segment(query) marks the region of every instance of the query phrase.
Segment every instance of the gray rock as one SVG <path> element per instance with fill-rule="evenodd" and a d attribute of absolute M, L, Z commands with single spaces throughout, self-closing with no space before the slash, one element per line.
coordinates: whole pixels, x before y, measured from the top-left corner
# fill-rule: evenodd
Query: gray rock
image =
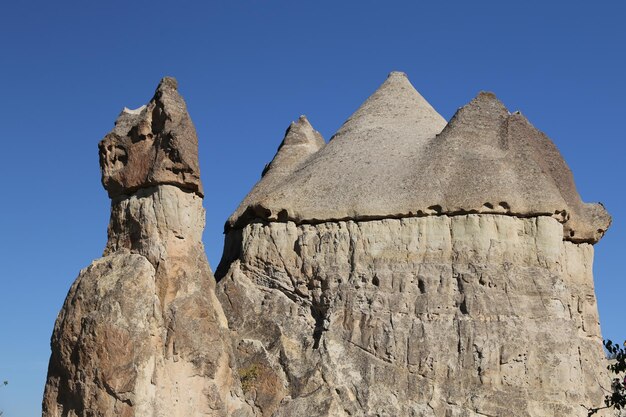
<path fill-rule="evenodd" d="M 260 194 L 253 192 L 229 220 L 227 228 L 246 223 L 251 212 L 264 221 L 290 220 L 299 224 L 352 219 L 357 220 L 468 213 L 498 213 L 519 216 L 553 216 L 565 225 L 563 238 L 576 242 L 596 243 L 610 225 L 611 218 L 601 204 L 584 204 L 578 194 L 570 171 L 553 143 L 518 113 L 512 114 L 490 93 L 482 93 L 456 113 L 448 125 L 411 85 L 404 74 L 392 73 L 387 80 L 348 120 L 326 146 L 312 156 L 289 176 L 274 184 L 270 191 Z"/>
<path fill-rule="evenodd" d="M 611 219 L 602 206 L 582 203 L 569 170 L 552 142 L 519 114 L 511 114 L 491 93 L 481 93 L 447 124 L 410 85 L 404 74 L 394 73 L 357 111 L 325 146 L 292 159 L 289 169 L 271 180 L 261 179 L 227 223 L 225 251 L 217 273 L 217 290 L 235 340 L 237 366 L 257 375 L 246 380 L 244 395 L 261 416 L 422 416 L 445 417 L 514 416 L 586 416 L 585 406 L 601 404 L 608 385 L 592 276 L 593 246 L 608 227 Z"/>
<path fill-rule="evenodd" d="M 593 249 L 611 220 L 602 206 L 582 203 L 571 174 L 553 143 L 519 114 L 511 114 L 492 94 L 482 93 L 446 123 L 400 73 L 394 73 L 351 117 L 327 145 L 303 116 L 290 126 L 275 156 L 260 180 L 226 223 L 226 243 L 216 285 L 201 242 L 204 220 L 195 131 L 173 79 L 164 78 L 148 106 L 121 114 L 113 131 L 100 143 L 102 179 L 113 201 L 105 254 L 81 272 L 69 293 L 55 325 L 50 363 L 43 404 L 44 417 L 141 416 L 289 417 L 293 416 L 534 417 L 552 416 L 585 417 L 587 406 L 599 406 L 610 385 L 602 344 L 592 278 Z"/>
<path fill-rule="evenodd" d="M 280 186 L 294 172 L 300 167 L 306 164 L 309 158 L 325 145 L 325 141 L 319 132 L 315 131 L 305 116 L 301 116 L 297 122 L 292 122 L 287 130 L 275 156 L 263 171 L 261 180 L 257 183 L 228 220 L 226 226 L 227 231 L 231 226 L 240 227 L 257 217 L 266 217 L 267 213 L 262 212 L 263 208 L 256 205 L 258 201 L 262 200 Z"/>

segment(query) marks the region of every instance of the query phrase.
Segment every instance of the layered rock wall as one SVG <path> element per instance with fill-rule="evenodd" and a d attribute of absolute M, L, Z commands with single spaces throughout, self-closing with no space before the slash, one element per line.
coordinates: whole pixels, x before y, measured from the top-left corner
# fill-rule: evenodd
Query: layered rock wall
<path fill-rule="evenodd" d="M 218 284 L 218 294 L 237 339 L 237 359 L 240 369 L 258 369 L 259 377 L 247 385 L 246 398 L 254 402 L 264 416 L 582 416 L 587 414 L 580 404 L 595 404 L 602 397 L 603 355 L 592 276 L 593 246 L 563 241 L 563 226 L 551 217 L 522 218 L 487 214 L 323 223 L 312 226 L 289 223 L 251 224 L 230 236 L 230 269 Z"/>

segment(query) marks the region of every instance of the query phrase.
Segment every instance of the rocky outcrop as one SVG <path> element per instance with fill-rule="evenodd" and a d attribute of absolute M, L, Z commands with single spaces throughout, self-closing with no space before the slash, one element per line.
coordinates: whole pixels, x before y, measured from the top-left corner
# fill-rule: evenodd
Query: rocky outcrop
<path fill-rule="evenodd" d="M 610 217 L 601 205 L 582 203 L 571 173 L 553 143 L 518 113 L 511 114 L 491 93 L 481 93 L 447 123 L 411 85 L 403 73 L 393 73 L 326 144 L 304 116 L 292 124 L 259 181 L 226 222 L 225 250 L 214 280 L 201 240 L 204 218 L 195 131 L 173 79 L 163 79 L 150 103 L 137 110 L 123 110 L 113 130 L 100 142 L 101 179 L 112 200 L 108 239 L 104 255 L 82 271 L 73 285 L 56 322 L 44 402 L 44 417 L 143 416 L 328 417 L 332 416 L 493 417 L 586 416 L 585 407 L 599 405 L 611 383 L 606 373 L 592 274 L 593 246 L 609 227 Z"/>
<path fill-rule="evenodd" d="M 314 225 L 272 222 L 250 224 L 237 233 L 239 251 L 217 289 L 231 326 L 237 333 L 237 362 L 241 369 L 257 369 L 260 376 L 247 386 L 246 395 L 265 416 L 586 416 L 581 404 L 600 404 L 603 394 L 604 360 L 592 276 L 593 247 L 588 244 L 576 244 L 562 239 L 563 226 L 551 217 L 518 218 L 513 216 L 472 214 L 368 221 L 327 222 Z"/>
<path fill-rule="evenodd" d="M 197 139 L 183 101 L 176 89 L 176 81 L 165 77 L 149 104 L 138 111 L 125 111 L 119 116 L 115 129 L 100 142 L 102 181 L 112 197 L 111 217 L 104 256 L 82 271 L 70 290 L 56 323 L 52 339 L 52 353 L 43 404 L 44 416 L 193 416 L 197 415 L 228 416 L 241 414 L 247 407 L 236 398 L 241 394 L 238 375 L 231 368 L 232 356 L 224 314 L 215 297 L 215 282 L 207 260 L 201 238 L 205 218 L 197 159 Z"/>
<path fill-rule="evenodd" d="M 232 225 L 242 225 L 254 218 L 267 216 L 262 207 L 257 206 L 258 201 L 263 199 L 291 177 L 289 176 L 325 145 L 323 137 L 311 125 L 305 116 L 301 116 L 298 120 L 289 126 L 274 158 L 263 170 L 261 179 L 244 199 L 235 212 L 230 217 L 226 225 L 226 231 Z"/>
<path fill-rule="evenodd" d="M 263 177 L 226 224 L 227 235 L 224 256 L 217 272 L 217 291 L 235 339 L 237 366 L 256 372 L 245 386 L 245 396 L 262 416 L 430 416 L 435 417 L 524 416 L 586 416 L 584 405 L 601 404 L 607 380 L 592 275 L 593 246 L 608 227 L 611 219 L 600 204 L 584 204 L 577 193 L 571 173 L 552 142 L 518 113 L 511 114 L 491 93 L 481 93 L 447 124 L 410 84 L 404 74 L 394 73 L 318 152 L 301 157 L 289 174 L 272 183 Z"/>

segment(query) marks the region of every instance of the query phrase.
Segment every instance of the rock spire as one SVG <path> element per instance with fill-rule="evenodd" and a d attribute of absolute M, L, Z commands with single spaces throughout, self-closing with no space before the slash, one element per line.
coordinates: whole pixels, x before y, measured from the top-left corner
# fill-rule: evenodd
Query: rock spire
<path fill-rule="evenodd" d="M 264 210 L 256 205 L 257 203 L 282 185 L 297 169 L 305 164 L 309 157 L 321 149 L 325 144 L 323 137 L 311 125 L 305 116 L 301 116 L 297 121 L 291 123 L 287 130 L 275 156 L 263 171 L 261 180 L 257 183 L 228 220 L 226 226 L 227 230 L 233 225 L 243 225 L 251 219 L 258 217 L 265 217 L 266 213 L 257 213 L 256 210 Z"/>
<path fill-rule="evenodd" d="M 115 123 L 115 127 L 99 144 L 102 183 L 111 198 L 131 194 L 138 189 L 161 184 L 170 184 L 182 189 L 192 191 L 202 197 L 203 191 L 200 179 L 197 150 L 198 142 L 194 126 L 187 111 L 185 102 L 178 92 L 176 79 L 166 76 L 161 81 L 151 101 L 137 110 L 124 109 Z"/>
<path fill-rule="evenodd" d="M 71 288 L 56 322 L 52 339 L 52 352 L 43 403 L 44 417 L 87 416 L 122 416 L 126 417 L 169 416 L 231 416 L 248 407 L 236 398 L 240 382 L 231 369 L 232 358 L 226 319 L 214 293 L 215 283 L 201 240 L 205 219 L 198 162 L 196 133 L 174 78 L 163 78 L 149 104 L 135 111 L 123 110 L 113 129 L 99 144 L 103 184 L 112 198 L 108 240 L 103 256 L 82 271 Z"/>

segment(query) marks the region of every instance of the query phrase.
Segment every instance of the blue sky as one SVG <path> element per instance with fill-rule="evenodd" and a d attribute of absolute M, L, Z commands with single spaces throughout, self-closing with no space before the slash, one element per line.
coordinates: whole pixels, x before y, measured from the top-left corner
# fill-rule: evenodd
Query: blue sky
<path fill-rule="evenodd" d="M 491 90 L 512 110 L 520 110 L 556 143 L 573 172 L 584 201 L 602 201 L 614 217 L 613 227 L 596 247 L 595 279 L 604 336 L 618 340 L 626 339 L 622 307 L 626 289 L 623 259 L 626 240 L 625 176 L 626 134 L 623 126 L 626 110 L 626 3 L 622 1 L 479 1 L 475 2 L 360 1 L 277 1 L 185 2 L 139 1 L 75 2 L 5 2 L 0 9 L 0 130 L 2 149 L 0 208 L 0 380 L 9 379 L 10 385 L 0 388 L 0 407 L 7 417 L 25 417 L 39 414 L 54 321 L 68 289 L 80 270 L 101 255 L 105 242 L 110 203 L 100 183 L 96 143 L 111 129 L 122 106 L 137 107 L 148 101 L 162 75 L 176 76 L 200 136 L 200 165 L 206 193 L 207 223 L 204 239 L 211 266 L 216 267 L 221 254 L 223 222 L 259 177 L 264 164 L 271 159 L 289 123 L 303 113 L 327 139 L 393 69 L 404 71 L 418 90 L 446 119 L 481 90 Z"/>

